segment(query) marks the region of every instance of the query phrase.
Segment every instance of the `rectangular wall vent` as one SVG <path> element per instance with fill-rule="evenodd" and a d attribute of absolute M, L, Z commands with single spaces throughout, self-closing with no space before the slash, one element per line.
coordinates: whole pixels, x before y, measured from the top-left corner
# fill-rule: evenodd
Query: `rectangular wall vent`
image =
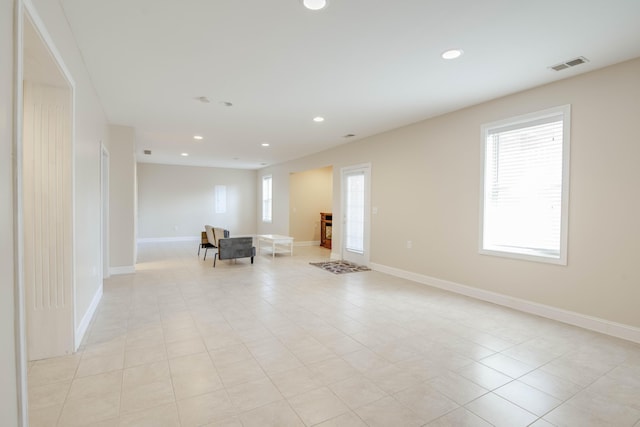
<path fill-rule="evenodd" d="M 587 61 L 589 60 L 584 57 L 580 56 L 580 57 L 549 67 L 550 68 L 556 71 L 559 71 L 572 67 L 589 62 Z"/>
<path fill-rule="evenodd" d="M 144 154 L 147 155 L 151 155 L 152 151 L 151 153 L 151 150 L 144 150 Z"/>

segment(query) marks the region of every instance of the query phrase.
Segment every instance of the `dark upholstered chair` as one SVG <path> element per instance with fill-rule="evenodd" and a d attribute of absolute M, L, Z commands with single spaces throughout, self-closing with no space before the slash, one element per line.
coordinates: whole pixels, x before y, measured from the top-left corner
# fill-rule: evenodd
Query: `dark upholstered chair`
<path fill-rule="evenodd" d="M 218 239 L 218 250 L 214 257 L 214 268 L 216 265 L 216 259 L 218 258 L 222 260 L 227 259 L 233 259 L 250 257 L 253 265 L 256 249 L 253 245 L 253 237 L 233 237 L 231 238 Z"/>

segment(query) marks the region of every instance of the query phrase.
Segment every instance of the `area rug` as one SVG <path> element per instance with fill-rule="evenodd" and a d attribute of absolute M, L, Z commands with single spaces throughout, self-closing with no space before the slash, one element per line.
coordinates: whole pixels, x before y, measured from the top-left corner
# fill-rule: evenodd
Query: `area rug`
<path fill-rule="evenodd" d="M 310 264 L 335 274 L 340 274 L 356 272 L 365 271 L 370 271 L 370 269 L 364 266 L 362 266 L 345 261 L 330 261 L 326 262 L 311 262 Z"/>

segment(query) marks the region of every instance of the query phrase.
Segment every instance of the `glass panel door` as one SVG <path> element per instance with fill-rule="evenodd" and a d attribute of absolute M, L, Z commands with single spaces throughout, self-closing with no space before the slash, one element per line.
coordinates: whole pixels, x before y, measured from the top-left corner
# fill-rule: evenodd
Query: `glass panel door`
<path fill-rule="evenodd" d="M 364 172 L 359 171 L 350 174 L 346 174 L 345 215 L 345 250 L 363 255 L 364 249 Z"/>
<path fill-rule="evenodd" d="M 368 165 L 342 169 L 342 175 L 343 211 L 343 221 L 342 258 L 347 261 L 353 262 L 362 265 L 367 265 L 369 261 L 369 195 L 369 185 L 370 167 Z"/>

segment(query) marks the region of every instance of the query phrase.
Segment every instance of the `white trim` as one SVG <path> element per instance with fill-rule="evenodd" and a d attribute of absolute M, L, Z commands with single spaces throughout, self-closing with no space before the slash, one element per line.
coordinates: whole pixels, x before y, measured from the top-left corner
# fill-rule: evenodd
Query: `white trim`
<path fill-rule="evenodd" d="M 14 192 L 13 198 L 14 206 L 14 269 L 15 273 L 14 286 L 15 290 L 14 303 L 15 307 L 16 351 L 17 388 L 18 420 L 19 426 L 28 426 L 28 420 L 27 352 L 26 345 L 26 308 L 24 284 L 24 234 L 22 192 L 23 156 L 23 122 L 24 108 L 23 103 L 24 83 L 24 31 L 25 7 L 23 1 L 17 0 L 14 12 L 14 83 L 13 97 L 14 101 L 13 120 L 13 146 L 15 154 L 13 166 Z"/>
<path fill-rule="evenodd" d="M 294 243 L 294 246 L 298 247 L 298 246 L 302 247 L 319 246 L 320 246 L 320 241 L 298 241 Z"/>
<path fill-rule="evenodd" d="M 109 225 L 110 218 L 109 211 L 109 171 L 110 154 L 102 140 L 100 143 L 100 173 L 101 209 L 100 215 L 101 223 L 101 242 L 100 247 L 102 265 L 101 272 L 102 280 L 109 277 L 110 254 L 109 233 L 110 228 Z"/>
<path fill-rule="evenodd" d="M 137 243 L 146 243 L 167 242 L 171 242 L 194 241 L 200 241 L 200 237 L 188 236 L 179 236 L 177 237 L 168 237 L 146 238 L 141 238 L 137 239 Z"/>
<path fill-rule="evenodd" d="M 110 275 L 117 275 L 132 274 L 136 273 L 135 266 L 118 266 L 116 267 L 110 267 Z"/>
<path fill-rule="evenodd" d="M 103 285 L 101 284 L 96 293 L 91 303 L 75 332 L 75 351 L 77 351 L 88 329 L 103 295 Z"/>
<path fill-rule="evenodd" d="M 540 316 L 608 335 L 638 343 L 640 343 L 640 328 L 611 321 L 530 301 L 469 286 L 387 266 L 375 263 L 371 263 L 370 267 L 374 270 L 437 288 L 507 307 L 524 312 Z"/>

